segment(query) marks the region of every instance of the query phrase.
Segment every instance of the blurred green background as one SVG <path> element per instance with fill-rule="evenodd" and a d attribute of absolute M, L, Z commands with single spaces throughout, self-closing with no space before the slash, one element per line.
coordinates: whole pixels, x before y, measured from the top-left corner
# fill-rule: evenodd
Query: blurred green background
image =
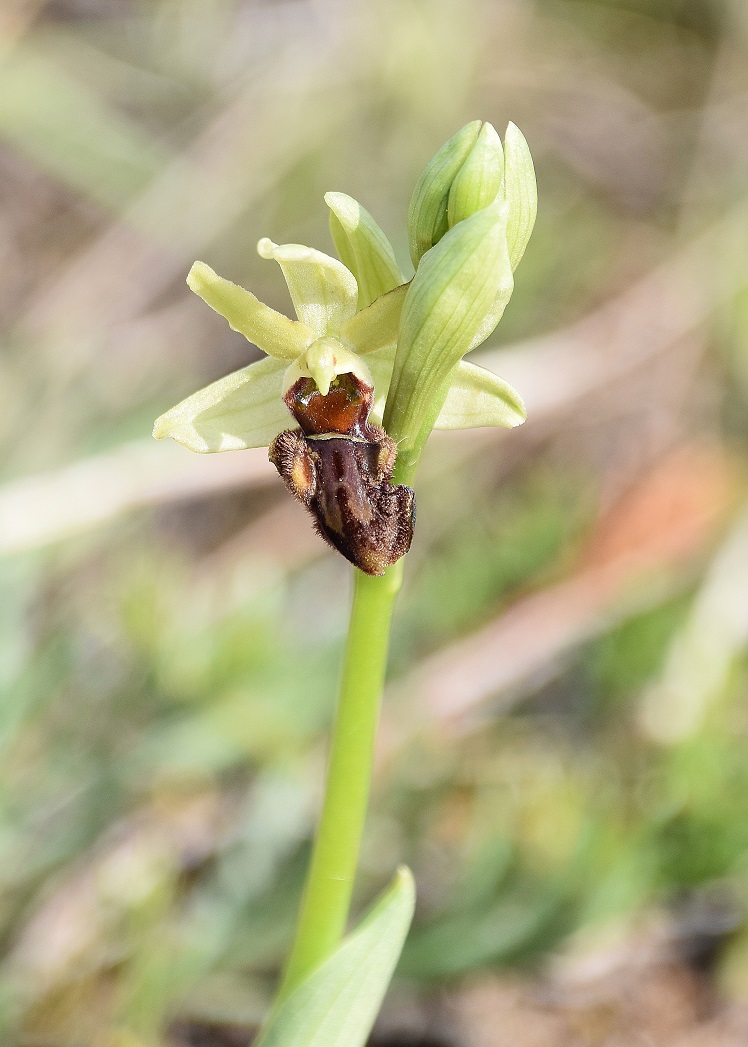
<path fill-rule="evenodd" d="M 474 357 L 512 381 L 526 398 L 530 417 L 521 431 L 436 434 L 423 461 L 417 535 L 399 608 L 357 905 L 366 904 L 403 860 L 416 872 L 420 906 L 387 1012 L 420 1043 L 454 1025 L 459 1046 L 511 1042 L 487 1033 L 507 986 L 586 984 L 585 964 L 695 972 L 728 1010 L 748 994 L 748 532 L 748 5 L 738 0 L 5 0 L 0 13 L 0 483 L 0 1042 L 9 1047 L 137 1047 L 242 1044 L 265 1005 L 289 939 L 319 798 L 349 592 L 348 566 L 325 548 L 260 451 L 201 457 L 149 438 L 153 418 L 188 393 L 259 355 L 187 290 L 183 278 L 197 257 L 283 311 L 290 309 L 280 271 L 253 251 L 260 235 L 331 250 L 323 192 L 350 192 L 378 218 L 407 266 L 405 219 L 410 192 L 425 161 L 461 125 L 474 117 L 522 127 L 537 162 L 539 219 L 502 324 Z M 512 1034 L 511 1044 L 610 1044 L 610 1023 L 531 1040 L 527 1019 Z"/>

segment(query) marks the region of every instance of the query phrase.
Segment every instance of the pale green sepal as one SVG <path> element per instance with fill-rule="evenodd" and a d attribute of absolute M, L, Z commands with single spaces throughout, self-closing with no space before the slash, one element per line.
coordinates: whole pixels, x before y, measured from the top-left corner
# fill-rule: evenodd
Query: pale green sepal
<path fill-rule="evenodd" d="M 385 415 L 385 427 L 391 436 L 411 448 L 423 437 L 422 428 L 428 417 L 435 418 L 447 392 L 447 382 L 453 370 L 464 355 L 490 333 L 496 312 L 497 291 L 505 286 L 510 277 L 505 237 L 505 216 L 501 205 L 493 204 L 453 227 L 433 249 L 424 256 L 409 289 L 403 308 L 398 346 Z"/>
<path fill-rule="evenodd" d="M 485 427 L 513 428 L 523 423 L 527 417 L 523 400 L 513 387 L 491 371 L 463 360 L 458 364 L 446 399 L 434 428 L 444 430 L 452 430 Z"/>
<path fill-rule="evenodd" d="M 299 320 L 309 326 L 317 338 L 327 334 L 336 336 L 343 324 L 355 314 L 358 300 L 358 287 L 354 276 L 341 262 L 317 250 L 296 244 L 277 245 L 266 237 L 258 242 L 257 249 L 261 257 L 276 260 L 281 266 Z"/>
<path fill-rule="evenodd" d="M 528 145 L 522 133 L 516 125 L 510 122 L 507 128 L 504 145 L 505 164 L 504 185 L 506 199 L 509 205 L 509 213 L 507 227 L 507 241 L 512 268 L 514 272 L 523 255 L 533 229 L 537 213 L 537 186 L 533 162 Z"/>
<path fill-rule="evenodd" d="M 499 135 L 490 123 L 484 123 L 473 147 L 453 181 L 448 197 L 448 223 L 450 227 L 465 219 L 478 210 L 488 206 L 495 200 L 501 188 L 503 176 L 503 151 Z"/>
<path fill-rule="evenodd" d="M 157 419 L 152 433 L 157 440 L 169 437 L 193 451 L 203 453 L 242 449 L 269 445 L 278 433 L 288 428 L 291 421 L 288 411 L 281 398 L 281 388 L 284 370 L 289 366 L 287 361 L 268 357 L 230 374 L 193 394 Z"/>
<path fill-rule="evenodd" d="M 355 276 L 358 286 L 358 309 L 364 309 L 380 296 L 401 284 L 403 280 L 393 249 L 386 235 L 368 211 L 353 198 L 343 193 L 327 192 L 324 198 L 330 210 L 330 231 L 341 261 Z"/>
<path fill-rule="evenodd" d="M 415 892 L 411 872 L 403 867 L 398 872 L 393 883 L 362 923 L 329 958 L 308 976 L 274 1011 L 254 1047 L 364 1047 L 392 976 L 411 922 L 414 908 Z"/>
<path fill-rule="evenodd" d="M 409 284 L 403 284 L 376 299 L 371 305 L 356 314 L 351 320 L 347 321 L 341 330 L 340 337 L 352 350 L 361 355 L 372 353 L 387 347 L 394 347 L 397 341 L 402 310 Z"/>
<path fill-rule="evenodd" d="M 423 254 L 439 241 L 448 228 L 447 211 L 450 188 L 456 176 L 479 136 L 482 121 L 476 120 L 464 126 L 441 147 L 426 166 L 417 183 L 409 205 L 408 222 L 410 252 L 413 264 L 417 267 Z"/>
<path fill-rule="evenodd" d="M 225 318 L 231 327 L 269 355 L 292 360 L 304 351 L 314 338 L 314 332 L 306 324 L 292 320 L 259 301 L 253 294 L 242 287 L 220 277 L 205 263 L 197 261 L 193 265 L 187 277 L 187 285 L 214 310 Z"/>
<path fill-rule="evenodd" d="M 325 397 L 328 393 L 333 379 L 339 375 L 352 372 L 367 386 L 372 387 L 374 383 L 371 372 L 365 361 L 357 354 L 349 350 L 335 339 L 327 337 L 316 340 L 305 353 L 290 365 L 284 376 L 282 390 L 283 395 L 302 377 L 312 377 L 320 393 Z"/>

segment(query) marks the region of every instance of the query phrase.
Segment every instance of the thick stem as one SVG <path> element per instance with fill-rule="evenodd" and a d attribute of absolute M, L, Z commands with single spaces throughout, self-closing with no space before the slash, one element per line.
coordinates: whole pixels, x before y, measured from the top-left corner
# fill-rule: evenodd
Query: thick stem
<path fill-rule="evenodd" d="M 356 570 L 353 601 L 340 690 L 328 767 L 324 803 L 309 870 L 294 944 L 283 979 L 278 999 L 284 998 L 320 963 L 334 951 L 345 931 L 368 802 L 379 709 L 385 674 L 389 636 L 394 600 L 401 585 L 402 560 L 380 577 L 370 577 Z"/>

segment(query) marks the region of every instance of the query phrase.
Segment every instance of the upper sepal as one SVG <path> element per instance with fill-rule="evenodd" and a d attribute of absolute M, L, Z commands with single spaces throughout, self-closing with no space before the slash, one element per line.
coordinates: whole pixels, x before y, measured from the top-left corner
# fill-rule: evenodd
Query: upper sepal
<path fill-rule="evenodd" d="M 315 338 L 327 335 L 337 336 L 343 324 L 355 314 L 358 300 L 358 289 L 356 279 L 345 265 L 320 251 L 297 244 L 278 245 L 266 237 L 258 242 L 257 249 L 261 257 L 276 260 L 281 266 L 299 320 L 312 329 Z"/>

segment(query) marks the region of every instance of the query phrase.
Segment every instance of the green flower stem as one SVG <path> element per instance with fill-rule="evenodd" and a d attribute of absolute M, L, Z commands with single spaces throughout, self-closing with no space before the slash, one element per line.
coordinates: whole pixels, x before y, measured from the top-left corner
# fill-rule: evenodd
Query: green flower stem
<path fill-rule="evenodd" d="M 279 992 L 279 999 L 286 997 L 311 971 L 331 954 L 340 942 L 346 926 L 368 802 L 379 710 L 385 675 L 390 628 L 395 598 L 400 588 L 403 564 L 401 560 L 382 577 L 373 577 L 356 570 L 353 601 L 340 690 L 331 746 L 322 814 L 315 842 L 294 944 Z"/>

